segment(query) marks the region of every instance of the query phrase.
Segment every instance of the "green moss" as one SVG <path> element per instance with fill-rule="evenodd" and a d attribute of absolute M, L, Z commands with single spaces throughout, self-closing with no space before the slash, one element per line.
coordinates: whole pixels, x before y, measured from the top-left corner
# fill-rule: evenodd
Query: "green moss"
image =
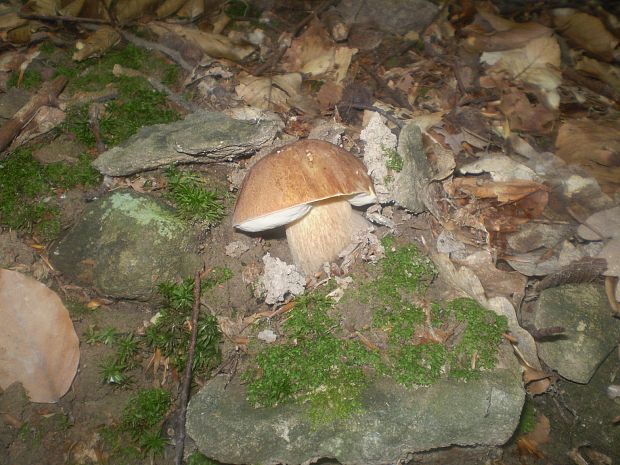
<path fill-rule="evenodd" d="M 140 390 L 129 399 L 123 410 L 119 424 L 115 426 L 105 428 L 102 432 L 102 436 L 106 444 L 111 450 L 114 458 L 118 460 L 131 460 L 132 464 L 140 456 L 154 456 L 162 453 L 167 442 L 161 431 L 161 426 L 172 404 L 172 399 L 169 390 L 154 388 Z"/>
<path fill-rule="evenodd" d="M 477 378 L 481 369 L 490 369 L 495 366 L 498 347 L 502 340 L 502 336 L 508 329 L 506 317 L 497 314 L 484 308 L 472 299 L 462 298 L 451 301 L 447 306 L 454 314 L 457 321 L 465 323 L 466 327 L 461 339 L 451 350 L 450 357 L 451 375 L 458 378 Z"/>
<path fill-rule="evenodd" d="M 42 84 L 43 80 L 40 73 L 33 70 L 27 69 L 23 74 L 22 81 L 18 86 L 18 82 L 20 73 L 16 71 L 12 73 L 7 83 L 7 87 L 17 87 L 25 89 L 32 90 L 37 89 Z"/>
<path fill-rule="evenodd" d="M 90 165 L 90 159 L 86 154 L 82 155 L 77 163 L 73 165 L 58 163 L 43 165 L 32 158 L 32 152 L 28 149 L 18 149 L 8 155 L 7 159 L 0 161 L 0 223 L 11 228 L 29 231 L 34 233 L 43 240 L 50 240 L 57 236 L 60 230 L 60 212 L 54 197 L 54 189 L 70 189 L 79 185 L 88 186 L 95 185 L 99 180 L 100 176 Z"/>
<path fill-rule="evenodd" d="M 187 465 L 219 465 L 219 462 L 210 459 L 203 454 L 197 451 L 193 451 L 188 458 Z"/>
<path fill-rule="evenodd" d="M 339 307 L 321 291 L 299 297 L 282 326 L 283 334 L 278 344 L 264 346 L 257 351 L 255 367 L 244 374 L 248 387 L 248 401 L 257 406 L 274 406 L 288 401 L 307 405 L 311 419 L 318 423 L 352 415 L 361 408 L 360 399 L 364 390 L 375 376 L 387 376 L 406 386 L 428 385 L 445 376 L 468 379 L 478 376 L 480 371 L 494 368 L 498 347 L 507 328 L 506 319 L 483 308 L 471 299 L 457 299 L 445 304 L 432 304 L 428 320 L 425 311 L 413 296 L 423 294 L 436 274 L 435 266 L 412 245 L 396 246 L 393 238 L 383 240 L 387 255 L 380 265 L 380 275 L 373 280 L 361 281 L 355 290 L 347 289 L 341 303 L 369 306 L 373 316 L 371 327 L 360 331 L 371 341 L 378 341 L 379 350 L 370 350 L 356 339 L 344 338 L 337 318 Z M 444 335 L 443 340 L 434 333 Z"/>
<path fill-rule="evenodd" d="M 394 149 L 383 148 L 384 155 L 386 159 L 386 167 L 391 170 L 396 172 L 400 172 L 403 167 L 403 160 L 396 150 Z"/>
<path fill-rule="evenodd" d="M 536 422 L 537 412 L 536 408 L 534 404 L 530 399 L 526 399 L 521 415 L 519 423 L 516 431 L 516 435 L 519 436 L 526 434 L 530 432 L 535 428 Z"/>
<path fill-rule="evenodd" d="M 429 342 L 416 345 L 407 344 L 400 347 L 392 346 L 390 349 L 390 358 L 393 364 L 389 373 L 399 382 L 407 386 L 418 385 L 427 385 L 431 384 L 441 376 L 446 359 L 446 348 L 440 344 Z"/>
<path fill-rule="evenodd" d="M 115 63 L 127 68 L 144 71 L 151 75 L 161 73 L 170 81 L 178 79 L 178 68 L 158 58 L 154 58 L 149 52 L 132 45 L 120 49 L 116 49 L 99 58 L 93 58 L 78 64 L 68 62 L 57 66 L 57 73 L 69 77 L 68 92 L 84 91 L 89 92 L 101 91 L 105 86 L 112 86 L 118 90 L 118 97 L 106 104 L 106 110 L 100 121 L 100 130 L 102 141 L 109 147 L 120 144 L 137 132 L 140 127 L 179 120 L 179 114 L 168 106 L 165 94 L 156 90 L 142 77 L 114 76 L 112 70 Z M 89 126 L 88 107 L 84 105 L 70 108 L 67 113 L 67 117 L 62 127 L 65 131 L 73 133 L 81 142 L 91 147 L 95 145 L 95 139 Z"/>
<path fill-rule="evenodd" d="M 193 279 L 189 278 L 179 283 L 163 283 L 159 289 L 165 300 L 164 304 L 155 323 L 147 328 L 146 335 L 146 342 L 150 347 L 159 349 L 163 355 L 170 358 L 173 367 L 178 371 L 182 371 L 185 367 L 191 335 L 189 321 L 191 317 L 193 302 Z M 218 328 L 215 316 L 203 312 L 199 315 L 198 324 L 198 330 L 195 354 L 193 364 L 193 373 L 197 376 L 206 376 L 210 370 L 219 364 L 221 357 L 219 344 L 221 340 L 221 334 Z M 210 277 L 202 282 L 201 292 L 207 291 L 231 278 L 232 274 L 228 268 L 215 268 Z"/>
<path fill-rule="evenodd" d="M 378 365 L 380 361 L 378 355 L 369 351 L 357 341 L 338 338 L 337 332 L 338 324 L 327 315 L 334 304 L 333 300 L 322 295 L 310 294 L 299 299 L 283 327 L 290 336 L 286 342 L 265 348 L 258 353 L 256 359 L 256 370 L 247 373 L 245 378 L 249 381 L 248 390 L 248 399 L 253 405 L 271 406 L 290 401 L 308 405 L 310 417 L 316 424 L 347 416 L 360 409 L 359 397 L 370 379 L 365 373 L 365 369 Z"/>
<path fill-rule="evenodd" d="M 196 221 L 200 221 L 212 225 L 220 221 L 224 216 L 224 207 L 221 201 L 221 196 L 214 192 L 205 188 L 205 184 L 201 177 L 194 173 L 182 171 L 175 167 L 171 167 L 166 170 L 166 176 L 168 180 L 168 197 L 175 205 L 177 209 L 184 218 Z"/>

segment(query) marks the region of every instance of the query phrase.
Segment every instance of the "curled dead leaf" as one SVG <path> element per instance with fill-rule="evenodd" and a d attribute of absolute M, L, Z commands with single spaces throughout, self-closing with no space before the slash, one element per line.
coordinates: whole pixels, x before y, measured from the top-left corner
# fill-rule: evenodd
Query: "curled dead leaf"
<path fill-rule="evenodd" d="M 553 11 L 554 17 L 554 24 L 557 30 L 574 45 L 587 51 L 606 61 L 610 61 L 620 58 L 620 54 L 616 49 L 620 41 L 617 37 L 608 30 L 600 19 L 592 15 L 568 8 L 560 8 Z"/>
<path fill-rule="evenodd" d="M 101 55 L 111 48 L 122 39 L 121 38 L 119 33 L 113 28 L 109 26 L 103 26 L 82 41 L 75 42 L 76 51 L 73 55 L 73 60 L 78 61 L 82 61 L 88 58 Z"/>

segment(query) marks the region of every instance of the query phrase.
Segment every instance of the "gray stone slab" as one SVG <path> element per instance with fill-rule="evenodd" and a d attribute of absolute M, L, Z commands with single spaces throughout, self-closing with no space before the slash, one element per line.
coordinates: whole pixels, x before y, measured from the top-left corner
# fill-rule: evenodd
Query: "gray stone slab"
<path fill-rule="evenodd" d="M 566 331 L 561 335 L 538 342 L 538 352 L 541 359 L 565 378 L 580 383 L 588 383 L 600 364 L 617 344 L 620 339 L 620 321 L 613 317 L 603 286 L 596 284 L 568 284 L 542 291 L 536 305 L 534 323 L 536 327 L 540 329 L 557 326 L 563 327 Z"/>
<path fill-rule="evenodd" d="M 187 430 L 204 454 L 223 463 L 238 464 L 299 464 L 323 457 L 335 459 L 346 465 L 376 465 L 397 462 L 412 453 L 450 446 L 497 445 L 505 443 L 512 435 L 518 423 L 525 396 L 518 363 L 505 346 L 501 358 L 508 361 L 503 367 L 483 374 L 480 379 L 465 382 L 452 379 L 443 379 L 428 387 L 406 388 L 387 378 L 379 379 L 368 388 L 362 400 L 363 411 L 349 418 L 327 424 L 313 425 L 309 420 L 303 406 L 288 404 L 271 408 L 253 408 L 246 400 L 246 388 L 237 381 L 227 384 L 226 377 L 216 377 L 191 400 L 188 411 Z"/>
<path fill-rule="evenodd" d="M 202 111 L 189 115 L 183 120 L 172 123 L 155 125 L 143 128 L 126 142 L 103 153 L 93 162 L 93 166 L 103 174 L 113 176 L 125 176 L 173 164 L 188 163 L 206 163 L 220 161 L 229 161 L 257 150 L 272 143 L 280 127 L 279 122 L 267 120 L 238 120 L 217 112 Z"/>

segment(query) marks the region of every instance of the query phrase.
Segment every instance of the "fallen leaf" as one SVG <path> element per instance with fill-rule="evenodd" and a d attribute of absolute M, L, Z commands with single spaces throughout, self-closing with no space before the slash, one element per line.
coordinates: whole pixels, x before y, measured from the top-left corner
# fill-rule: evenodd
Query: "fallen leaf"
<path fill-rule="evenodd" d="M 179 10 L 188 0 L 165 0 L 156 10 L 156 15 L 158 19 L 165 18 L 173 14 Z"/>
<path fill-rule="evenodd" d="M 241 61 L 255 51 L 254 47 L 249 45 L 238 45 L 234 44 L 225 36 L 204 31 L 198 29 L 177 24 L 158 22 L 152 21 L 148 26 L 150 30 L 159 36 L 169 33 L 175 34 L 181 37 L 208 55 L 214 58 L 223 58 L 238 62 Z"/>
<path fill-rule="evenodd" d="M 109 26 L 103 26 L 90 35 L 86 39 L 78 41 L 75 46 L 76 50 L 71 58 L 76 61 L 81 61 L 91 57 L 102 55 L 120 41 L 121 37 L 119 33 L 113 28 Z"/>
<path fill-rule="evenodd" d="M 245 101 L 248 105 L 263 109 L 269 109 L 286 112 L 293 106 L 307 113 L 316 113 L 316 106 L 301 91 L 302 76 L 298 73 L 292 73 L 267 77 L 257 77 L 244 73 L 239 73 L 238 78 L 239 83 L 235 89 L 237 95 Z"/>
<path fill-rule="evenodd" d="M 592 76 L 600 80 L 614 88 L 618 92 L 620 92 L 620 68 L 616 66 L 593 59 L 586 56 L 580 56 L 575 64 L 575 69 Z"/>
<path fill-rule="evenodd" d="M 319 21 L 313 21 L 302 35 L 294 40 L 284 56 L 282 66 L 286 71 L 307 74 L 316 79 L 332 80 L 339 85 L 345 78 L 353 56 L 357 51 L 357 49 L 336 45 Z"/>
<path fill-rule="evenodd" d="M 620 42 L 620 40 L 607 30 L 602 21 L 597 17 L 569 8 L 560 8 L 553 10 L 554 18 L 554 24 L 559 33 L 567 38 L 572 44 L 589 52 L 606 61 L 611 61 L 620 57 L 616 48 Z"/>
<path fill-rule="evenodd" d="M 614 191 L 620 188 L 620 129 L 618 120 L 573 119 L 566 121 L 560 126 L 556 140 L 556 155 L 567 163 L 581 165 L 591 175 L 598 180 L 604 191 Z"/>
<path fill-rule="evenodd" d="M 477 30 L 473 29 L 466 29 L 470 34 L 466 41 L 467 45 L 481 52 L 501 51 L 524 47 L 531 41 L 541 37 L 547 37 L 552 34 L 552 30 L 540 24 L 534 22 L 518 23 L 508 20 L 482 8 L 478 8 L 478 12 L 479 18 L 489 23 L 494 31 L 489 33 L 481 33 Z"/>
<path fill-rule="evenodd" d="M 509 157 L 500 153 L 488 153 L 478 160 L 460 167 L 458 171 L 464 174 L 479 174 L 485 172 L 490 174 L 493 181 L 502 182 L 519 180 L 536 181 L 539 179 L 535 172 L 524 165 L 513 160 Z"/>
<path fill-rule="evenodd" d="M 343 88 L 341 85 L 337 84 L 332 81 L 327 81 L 321 88 L 317 94 L 317 100 L 322 111 L 326 111 L 334 108 L 334 106 L 340 102 L 342 97 L 343 92 Z"/>
<path fill-rule="evenodd" d="M 118 22 L 126 22 L 140 17 L 150 10 L 150 9 L 158 0 L 117 0 L 114 7 L 114 14 Z"/>
<path fill-rule="evenodd" d="M 530 395 L 540 395 L 547 391 L 551 385 L 550 374 L 546 373 L 542 370 L 538 370 L 528 366 L 524 366 L 524 369 L 522 377 L 527 391 Z"/>
<path fill-rule="evenodd" d="M 181 8 L 176 14 L 177 17 L 183 18 L 187 18 L 192 20 L 204 14 L 205 3 L 204 0 L 188 0 Z"/>
<path fill-rule="evenodd" d="M 545 455 L 540 451 L 539 447 L 549 441 L 550 429 L 550 420 L 544 415 L 538 415 L 536 424 L 533 430 L 522 437 L 517 441 L 517 445 L 520 455 L 531 455 L 542 459 Z"/>
<path fill-rule="evenodd" d="M 526 46 L 509 50 L 483 53 L 479 61 L 490 65 L 488 72 L 490 76 L 505 74 L 511 78 L 531 85 L 539 91 L 542 101 L 550 108 L 555 110 L 559 108 L 560 99 L 557 89 L 561 82 L 560 63 L 560 47 L 554 36 L 542 36 L 527 42 Z"/>
<path fill-rule="evenodd" d="M 31 121 L 23 128 L 21 133 L 14 140 L 11 145 L 11 149 L 15 148 L 40 135 L 50 131 L 59 125 L 64 121 L 66 115 L 65 112 L 57 108 L 48 106 L 42 106 L 37 111 Z"/>
<path fill-rule="evenodd" d="M 76 374 L 79 360 L 79 341 L 68 312 L 57 294 L 38 281 L 15 271 L 0 269 L 0 387 L 5 389 L 14 382 L 21 382 L 24 386 L 33 402 L 56 402 L 68 391 Z"/>
<path fill-rule="evenodd" d="M 511 91 L 503 95 L 499 108 L 508 120 L 509 126 L 511 131 L 524 131 L 539 134 L 546 134 L 553 131 L 558 116 L 557 112 L 551 110 L 539 103 L 532 103 L 523 92 L 512 89 Z"/>
<path fill-rule="evenodd" d="M 502 182 L 486 181 L 477 178 L 465 177 L 460 178 L 454 178 L 451 185 L 456 189 L 479 198 L 496 198 L 500 203 L 515 202 L 521 200 L 537 192 L 547 192 L 549 189 L 542 184 L 533 181 L 521 180 L 506 181 Z"/>

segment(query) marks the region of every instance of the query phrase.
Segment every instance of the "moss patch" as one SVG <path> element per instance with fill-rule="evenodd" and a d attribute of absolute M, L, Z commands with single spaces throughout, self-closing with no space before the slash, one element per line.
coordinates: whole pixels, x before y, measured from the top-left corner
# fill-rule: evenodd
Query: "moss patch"
<path fill-rule="evenodd" d="M 368 351 L 358 341 L 339 338 L 339 324 L 327 314 L 334 304 L 334 300 L 319 294 L 309 294 L 301 297 L 297 302 L 288 319 L 283 325 L 288 337 L 285 343 L 267 347 L 257 354 L 255 371 L 246 373 L 246 379 L 250 381 L 248 388 L 249 401 L 258 406 L 273 406 L 289 400 L 294 400 L 299 403 L 308 403 L 310 416 L 316 423 L 349 415 L 360 408 L 359 398 L 369 379 L 364 370 L 379 365 L 379 354 Z"/>
<path fill-rule="evenodd" d="M 498 349 L 507 326 L 505 318 L 483 308 L 471 299 L 457 299 L 447 303 L 429 304 L 423 308 L 419 296 L 423 295 L 436 273 L 431 261 L 420 254 L 414 245 L 395 246 L 393 239 L 385 240 L 386 256 L 380 265 L 381 271 L 376 279 L 364 281 L 360 279 L 356 289 L 349 289 L 338 305 L 320 290 L 299 298 L 281 328 L 280 342 L 273 345 L 262 345 L 257 352 L 254 368 L 244 373 L 248 386 L 248 401 L 257 406 L 272 406 L 287 402 L 307 404 L 313 422 L 325 422 L 350 415 L 361 409 L 360 396 L 375 376 L 389 376 L 405 386 L 429 385 L 444 375 L 466 380 L 477 377 L 480 372 L 494 367 Z M 370 326 L 351 334 L 341 328 L 341 312 L 350 310 L 356 304 L 369 306 L 373 314 Z"/>
<path fill-rule="evenodd" d="M 77 64 L 73 63 L 69 60 L 57 66 L 57 73 L 67 76 L 69 80 L 67 88 L 69 92 L 95 92 L 112 85 L 118 92 L 118 97 L 106 104 L 106 110 L 100 121 L 100 129 L 103 142 L 109 147 L 120 144 L 144 126 L 175 121 L 179 119 L 179 114 L 168 106 L 165 94 L 155 90 L 143 77 L 115 76 L 112 71 L 115 64 L 136 70 L 142 71 L 146 74 L 164 79 L 169 85 L 178 79 L 179 73 L 176 67 L 140 48 L 130 45 L 112 51 L 100 58 L 93 58 Z M 89 126 L 88 109 L 87 104 L 70 108 L 62 128 L 76 136 L 79 141 L 90 147 L 95 146 L 95 138 Z"/>
<path fill-rule="evenodd" d="M 49 240 L 55 238 L 60 230 L 60 212 L 54 195 L 55 191 L 73 188 L 79 185 L 86 186 L 93 186 L 99 182 L 100 176 L 90 165 L 90 158 L 84 153 L 76 164 L 70 165 L 61 162 L 48 165 L 43 165 L 33 159 L 31 149 L 18 149 L 0 162 L 0 224 L 16 229 L 24 230 L 35 233 L 43 240 Z"/>
<path fill-rule="evenodd" d="M 159 288 L 165 302 L 155 323 L 147 328 L 146 335 L 146 342 L 152 349 L 159 349 L 164 356 L 170 358 L 173 368 L 180 372 L 185 367 L 191 334 L 189 321 L 191 317 L 194 285 L 193 278 L 188 278 L 180 283 L 163 283 Z M 200 313 L 198 321 L 198 330 L 193 369 L 194 376 L 204 376 L 220 362 L 221 357 L 220 348 L 221 334 L 218 328 L 215 316 L 207 313 Z M 231 278 L 233 274 L 228 268 L 215 268 L 207 279 L 201 283 L 201 293 L 207 291 Z"/>

